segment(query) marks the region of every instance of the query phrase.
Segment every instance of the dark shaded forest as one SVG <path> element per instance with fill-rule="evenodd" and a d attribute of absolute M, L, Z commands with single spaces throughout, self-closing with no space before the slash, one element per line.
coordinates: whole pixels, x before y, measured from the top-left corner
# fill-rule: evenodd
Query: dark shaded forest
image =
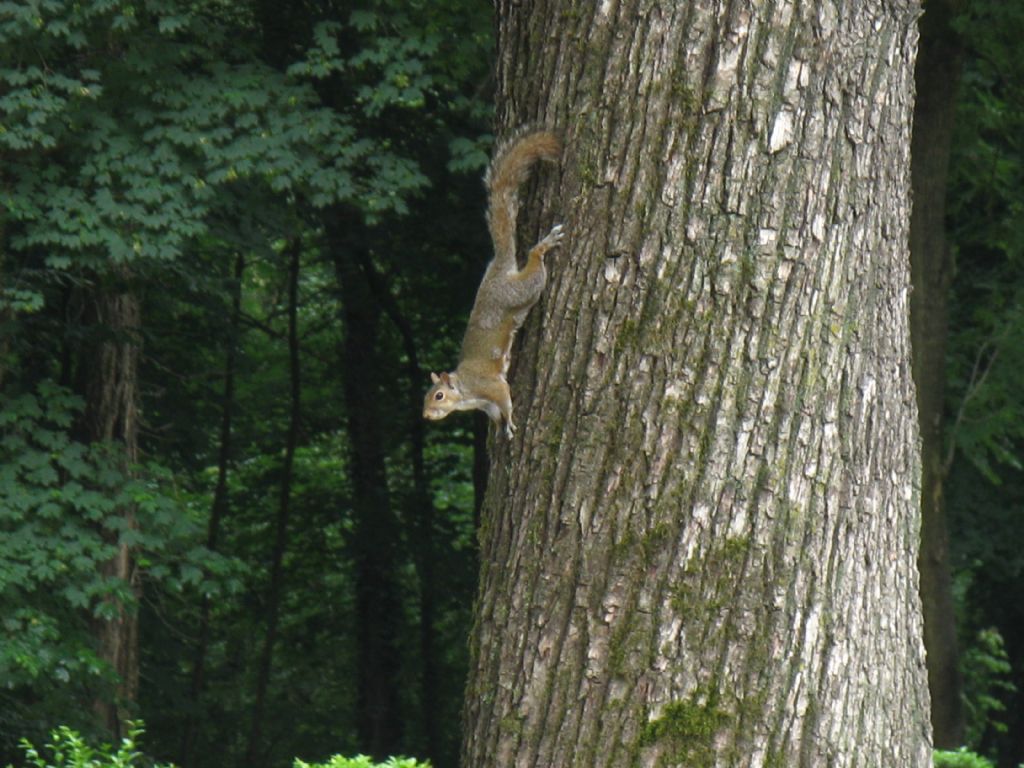
<path fill-rule="evenodd" d="M 488 424 L 480 413 L 428 425 L 420 415 L 430 372 L 452 367 L 474 291 L 491 252 L 481 177 L 494 144 L 493 8 L 482 2 L 186 3 L 173 0 L 0 3 L 0 765 L 20 760 L 19 738 L 41 743 L 61 723 L 97 739 L 119 738 L 133 719 L 146 723 L 145 752 L 184 767 L 286 765 L 336 754 L 411 755 L 443 768 L 457 765 L 478 567 L 479 506 L 488 473 Z M 936 746 L 966 747 L 1006 767 L 1024 762 L 1024 473 L 1024 392 L 1015 376 L 1024 364 L 1024 70 L 1017 49 L 1024 33 L 1024 5 L 993 0 L 929 1 L 922 28 L 915 124 L 914 349 L 923 438 L 925 527 L 922 567 L 928 658 L 948 660 L 931 677 Z"/>

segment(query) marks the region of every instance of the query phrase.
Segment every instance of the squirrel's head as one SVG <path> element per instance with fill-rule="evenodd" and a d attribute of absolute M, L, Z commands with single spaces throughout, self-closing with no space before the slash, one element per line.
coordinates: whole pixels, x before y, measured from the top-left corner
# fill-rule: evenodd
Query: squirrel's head
<path fill-rule="evenodd" d="M 424 418 L 431 420 L 439 420 L 445 418 L 452 410 L 457 410 L 462 397 L 458 387 L 457 376 L 453 373 L 431 373 L 432 386 L 425 396 L 423 414 Z"/>

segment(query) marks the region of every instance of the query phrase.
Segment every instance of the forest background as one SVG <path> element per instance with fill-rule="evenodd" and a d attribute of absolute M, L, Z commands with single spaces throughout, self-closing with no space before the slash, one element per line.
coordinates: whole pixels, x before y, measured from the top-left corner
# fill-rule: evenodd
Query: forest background
<path fill-rule="evenodd" d="M 443 768 L 457 764 L 468 636 L 476 584 L 477 511 L 486 477 L 486 423 L 463 416 L 426 428 L 418 414 L 429 371 L 451 366 L 479 276 L 490 254 L 480 177 L 492 146 L 492 8 L 478 1 L 329 3 L 42 0 L 0 6 L 0 760 L 17 761 L 20 736 L 40 742 L 60 722 L 99 738 L 131 715 L 147 723 L 146 752 L 184 766 L 283 765 L 337 753 L 412 754 Z M 917 379 L 922 397 L 938 398 L 933 502 L 948 529 L 925 555 L 947 563 L 952 600 L 928 619 L 950 629 L 960 678 L 937 694 L 953 702 L 936 739 L 946 747 L 963 743 L 1009 767 L 1024 762 L 1024 466 L 1024 392 L 1017 377 L 1024 361 L 1024 71 L 1016 49 L 1024 33 L 1024 4 L 984 0 L 928 2 L 924 26 L 918 76 L 921 104 L 940 89 L 949 96 L 944 139 L 927 145 L 945 164 L 938 294 L 943 320 L 928 332 L 940 349 L 938 372 Z"/>

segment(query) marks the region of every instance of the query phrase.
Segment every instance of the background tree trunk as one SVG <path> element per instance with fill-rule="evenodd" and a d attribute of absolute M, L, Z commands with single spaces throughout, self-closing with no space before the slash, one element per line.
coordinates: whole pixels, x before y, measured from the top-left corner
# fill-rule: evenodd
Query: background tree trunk
<path fill-rule="evenodd" d="M 300 435 L 302 418 L 300 341 L 298 330 L 298 291 L 302 242 L 297 237 L 289 244 L 287 253 L 289 266 L 287 295 L 289 380 L 289 417 L 279 491 L 279 501 L 275 524 L 275 534 L 270 555 L 269 580 L 266 598 L 266 630 L 257 666 L 250 731 L 245 756 L 241 765 L 248 768 L 265 764 L 266 760 L 263 750 L 263 735 L 264 715 L 273 664 L 274 647 L 277 640 L 281 603 L 285 587 L 284 561 L 288 546 L 294 461 Z"/>
<path fill-rule="evenodd" d="M 90 330 L 78 364 L 79 390 L 84 393 L 85 405 L 79 429 L 85 442 L 108 442 L 120 449 L 124 472 L 128 473 L 138 457 L 138 365 L 141 325 L 141 308 L 127 269 L 109 278 L 109 283 L 99 280 L 85 298 L 86 320 Z M 119 677 L 113 698 L 103 695 L 95 699 L 93 708 L 100 720 L 116 739 L 121 737 L 125 721 L 132 715 L 129 708 L 137 699 L 139 678 L 138 623 L 135 608 L 118 603 L 114 606 L 115 618 L 95 621 L 95 629 L 99 655 Z M 141 586 L 131 548 L 120 540 L 118 532 L 104 529 L 103 534 L 116 548 L 116 555 L 104 565 L 104 576 L 124 582 L 138 600 L 141 596 Z M 135 509 L 130 506 L 122 510 L 127 529 L 135 527 Z"/>
<path fill-rule="evenodd" d="M 438 589 L 435 566 L 437 551 L 435 544 L 435 511 L 425 464 L 425 422 L 421 415 L 424 373 L 420 365 L 413 326 L 395 299 L 384 275 L 379 272 L 365 249 L 360 249 L 349 256 L 357 262 L 362 277 L 379 307 L 388 317 L 398 334 L 405 360 L 408 430 L 413 484 L 412 493 L 405 506 L 408 520 L 414 521 L 410 538 L 417 574 L 417 594 L 419 606 L 419 620 L 418 624 L 420 665 L 419 715 L 423 732 L 422 757 L 437 764 L 441 748 L 440 693 L 439 684 L 441 672 L 435 640 L 436 597 Z M 355 279 L 351 273 L 347 279 Z M 343 272 L 339 279 L 346 278 Z"/>
<path fill-rule="evenodd" d="M 13 318 L 13 313 L 8 301 L 4 295 L 10 279 L 7 253 L 9 246 L 6 236 L 6 216 L 0 212 L 0 391 L 3 390 L 7 369 L 10 364 L 11 333 L 9 329 L 9 324 Z M 6 189 L 6 181 L 0 173 L 0 182 Z"/>
<path fill-rule="evenodd" d="M 231 308 L 223 374 L 223 392 L 218 445 L 217 478 L 214 489 L 205 545 L 212 552 L 219 552 L 222 524 L 229 511 L 228 475 L 232 456 L 233 418 L 235 407 L 235 372 L 240 337 L 239 330 L 242 296 L 242 283 L 245 267 L 245 258 L 240 254 L 235 258 L 231 296 Z M 211 600 L 205 593 L 200 600 L 199 622 L 188 696 L 186 713 L 181 731 L 181 743 L 177 762 L 185 768 L 190 767 L 200 716 L 204 711 L 203 696 L 206 685 L 206 665 L 211 633 Z"/>
<path fill-rule="evenodd" d="M 522 4 L 501 0 L 499 12 L 498 110 L 505 129 L 531 120 L 558 126 L 567 140 L 559 178 L 542 172 L 543 216 L 524 227 L 532 236 L 557 219 L 567 223 L 567 247 L 551 259 L 551 282 L 514 355 L 512 385 L 521 431 L 511 444 L 497 439 L 481 533 L 481 583 L 466 705 L 466 766 L 777 765 L 930 765 L 928 709 L 917 571 L 920 458 L 908 330 L 909 155 L 918 3 L 751 2 Z"/>
<path fill-rule="evenodd" d="M 350 443 L 349 470 L 352 487 L 354 524 L 352 549 L 355 565 L 356 617 L 358 684 L 357 727 L 360 750 L 380 760 L 397 751 L 403 734 L 399 710 L 400 664 L 398 641 L 402 626 L 402 607 L 397 585 L 400 527 L 389 498 L 384 433 L 384 415 L 378 397 L 383 364 L 378 352 L 382 311 L 359 264 L 369 257 L 364 223 L 359 213 L 340 207 L 324 218 L 330 258 L 333 262 L 343 309 L 344 335 L 339 357 L 346 374 L 343 391 Z"/>
<path fill-rule="evenodd" d="M 945 478 L 944 418 L 949 299 L 952 265 L 945 233 L 946 196 L 955 107 L 955 96 L 961 59 L 958 43 L 950 24 L 957 3 L 952 0 L 931 0 L 921 24 L 921 48 L 916 67 L 917 94 L 912 145 L 913 212 L 910 231 L 912 277 L 911 328 L 922 446 L 922 529 L 919 562 L 928 678 L 932 704 L 931 717 L 936 748 L 955 749 L 964 743 L 964 718 L 946 513 L 943 489 Z"/>

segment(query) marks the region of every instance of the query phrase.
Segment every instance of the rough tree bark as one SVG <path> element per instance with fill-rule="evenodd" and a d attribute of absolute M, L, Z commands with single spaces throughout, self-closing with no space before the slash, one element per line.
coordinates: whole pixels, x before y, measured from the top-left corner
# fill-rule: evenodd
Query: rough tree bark
<path fill-rule="evenodd" d="M 910 242 L 912 277 L 911 328 L 922 446 L 922 530 L 919 563 L 929 686 L 932 704 L 931 716 L 935 746 L 953 750 L 963 744 L 964 721 L 947 524 L 943 488 L 946 475 L 944 439 L 944 417 L 949 294 L 953 268 L 945 233 L 946 190 L 952 140 L 956 90 L 962 57 L 956 35 L 950 26 L 957 0 L 931 0 L 921 24 L 921 46 L 916 68 L 917 99 L 915 107 L 912 153 L 913 212 L 910 229 Z"/>
<path fill-rule="evenodd" d="M 929 766 L 928 705 L 917 572 L 920 454 L 908 330 L 909 149 L 918 2 L 819 2 L 724 0 L 657 4 L 638 0 L 499 2 L 497 80 L 501 126 L 540 121 L 562 130 L 567 146 L 558 174 L 541 171 L 541 219 L 523 224 L 532 236 L 559 219 L 567 225 L 567 247 L 550 262 L 551 282 L 513 354 L 512 388 L 520 431 L 510 444 L 497 437 L 481 532 L 481 582 L 465 711 L 465 766 Z"/>

